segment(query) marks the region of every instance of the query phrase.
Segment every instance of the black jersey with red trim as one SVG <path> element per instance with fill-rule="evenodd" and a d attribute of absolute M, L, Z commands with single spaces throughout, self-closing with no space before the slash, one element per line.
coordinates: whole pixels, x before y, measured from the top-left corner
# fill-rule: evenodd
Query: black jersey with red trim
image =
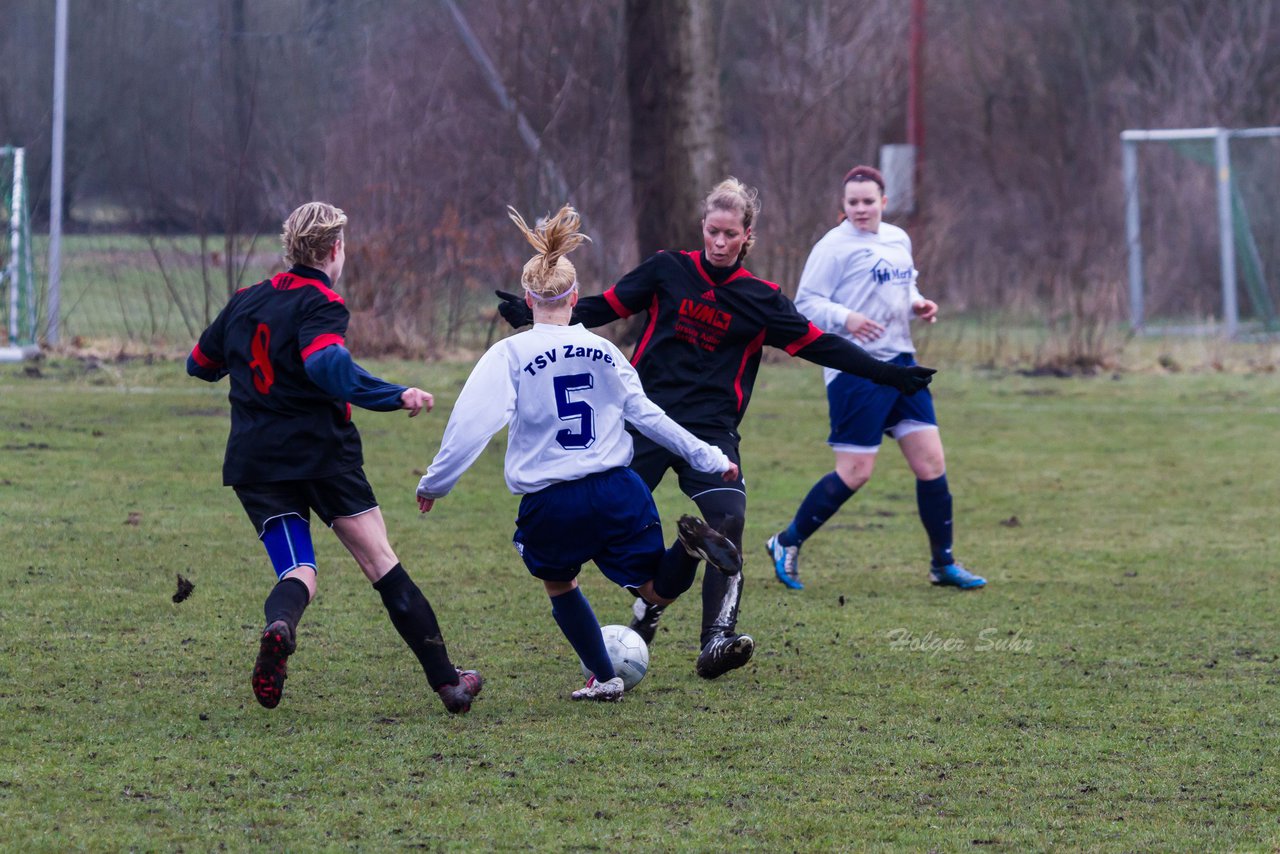
<path fill-rule="evenodd" d="M 764 345 L 780 348 L 794 356 L 824 334 L 804 317 L 777 285 L 759 278 L 740 266 L 723 270 L 709 266 L 702 252 L 661 252 L 652 256 L 601 295 L 581 299 L 573 317 L 589 327 L 648 311 L 648 318 L 632 357 L 648 397 L 666 410 L 673 419 L 690 430 L 736 430 L 749 404 Z"/>
<path fill-rule="evenodd" d="M 360 436 L 350 417 L 350 405 L 333 397 L 308 378 L 303 362 L 329 345 L 344 345 L 350 312 L 324 272 L 298 265 L 288 271 L 237 292 L 199 339 L 190 357 L 205 370 L 228 372 L 230 379 L 231 424 L 223 467 L 225 485 L 319 478 L 360 467 L 363 461 Z"/>

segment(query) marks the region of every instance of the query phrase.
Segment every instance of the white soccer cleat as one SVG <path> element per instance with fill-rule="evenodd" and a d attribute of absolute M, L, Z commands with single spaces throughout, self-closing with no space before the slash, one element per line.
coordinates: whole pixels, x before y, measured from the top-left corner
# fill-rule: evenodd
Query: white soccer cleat
<path fill-rule="evenodd" d="M 606 702 L 613 702 L 622 700 L 624 690 L 624 683 L 621 677 L 616 677 L 603 682 L 597 681 L 593 675 L 588 680 L 586 686 L 573 692 L 571 696 L 573 700 L 592 700 Z"/>

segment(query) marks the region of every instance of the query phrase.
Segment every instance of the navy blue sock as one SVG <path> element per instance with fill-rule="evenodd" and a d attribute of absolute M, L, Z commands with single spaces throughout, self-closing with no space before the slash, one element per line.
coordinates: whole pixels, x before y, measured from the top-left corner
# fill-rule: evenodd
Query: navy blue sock
<path fill-rule="evenodd" d="M 784 547 L 797 546 L 819 529 L 856 491 L 849 488 L 834 470 L 822 478 L 813 486 L 802 502 L 791 525 L 779 535 L 779 541 Z"/>
<path fill-rule="evenodd" d="M 690 555 L 678 541 L 665 551 L 656 569 L 653 581 L 653 590 L 661 598 L 674 600 L 690 588 L 696 576 L 698 559 Z"/>
<path fill-rule="evenodd" d="M 952 499 L 945 473 L 938 478 L 930 481 L 917 480 L 917 500 L 920 518 L 929 538 L 933 567 L 941 567 L 955 562 L 952 554 L 953 536 Z"/>
<path fill-rule="evenodd" d="M 597 619 L 588 601 L 579 587 L 570 591 L 550 598 L 554 618 L 574 650 L 600 683 L 617 676 L 607 652 Z"/>

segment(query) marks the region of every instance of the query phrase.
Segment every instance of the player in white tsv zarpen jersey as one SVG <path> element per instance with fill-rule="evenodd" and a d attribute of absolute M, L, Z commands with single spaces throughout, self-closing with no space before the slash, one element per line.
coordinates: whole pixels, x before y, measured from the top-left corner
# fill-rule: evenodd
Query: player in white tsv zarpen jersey
<path fill-rule="evenodd" d="M 577 211 L 566 205 L 553 217 L 531 229 L 513 209 L 510 216 L 538 252 L 525 266 L 521 280 L 535 320 L 533 328 L 496 343 L 477 363 L 456 402 L 440 448 L 416 491 L 421 511 L 430 512 L 436 499 L 446 496 L 496 432 L 509 424 L 504 476 L 511 492 L 522 495 L 514 542 L 531 574 L 544 582 L 557 624 L 593 675 L 573 699 L 614 700 L 622 698 L 622 680 L 614 673 L 596 617 L 575 579 L 583 563 L 592 559 L 608 578 L 655 605 L 667 605 L 692 585 L 697 567 L 681 557 L 681 551 L 697 555 L 727 574 L 739 573 L 742 559 L 735 545 L 695 516 L 680 519 L 678 543 L 666 549 L 652 493 L 629 467 L 634 447 L 625 423 L 686 459 L 695 469 L 736 481 L 739 468 L 718 448 L 694 437 L 647 398 L 634 368 L 612 343 L 569 321 L 577 296 L 576 273 L 565 255 L 582 242 Z"/>

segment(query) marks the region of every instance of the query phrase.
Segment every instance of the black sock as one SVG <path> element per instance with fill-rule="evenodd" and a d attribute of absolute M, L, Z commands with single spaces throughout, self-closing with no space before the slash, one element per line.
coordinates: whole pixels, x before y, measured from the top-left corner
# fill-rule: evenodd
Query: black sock
<path fill-rule="evenodd" d="M 373 585 L 380 595 L 394 626 L 421 663 L 429 683 L 433 690 L 445 685 L 456 684 L 459 678 L 456 669 L 449 659 L 437 620 L 429 602 L 401 565 L 397 565 Z"/>
<path fill-rule="evenodd" d="M 302 615 L 309 602 L 309 592 L 307 586 L 300 580 L 293 578 L 287 578 L 280 581 L 273 587 L 264 604 L 264 613 L 267 625 L 283 619 L 294 633 Z"/>

